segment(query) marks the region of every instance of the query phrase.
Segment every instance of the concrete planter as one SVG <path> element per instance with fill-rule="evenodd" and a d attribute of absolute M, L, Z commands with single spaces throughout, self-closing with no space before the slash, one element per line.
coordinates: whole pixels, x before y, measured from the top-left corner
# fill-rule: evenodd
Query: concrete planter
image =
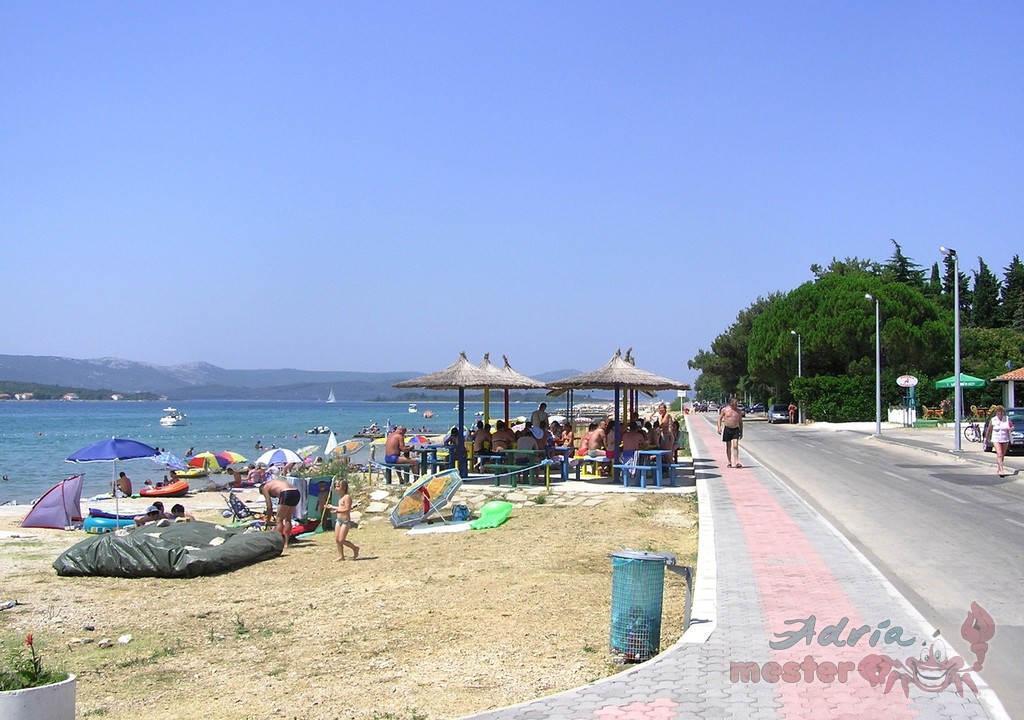
<path fill-rule="evenodd" d="M 76 712 L 76 676 L 71 674 L 62 682 L 37 687 L 7 691 L 0 691 L 0 717 L 4 720 L 74 720 Z"/>

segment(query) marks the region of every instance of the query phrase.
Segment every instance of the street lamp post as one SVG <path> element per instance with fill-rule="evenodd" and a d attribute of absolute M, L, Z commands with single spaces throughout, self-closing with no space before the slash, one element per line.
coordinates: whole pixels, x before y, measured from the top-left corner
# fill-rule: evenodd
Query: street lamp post
<path fill-rule="evenodd" d="M 875 305 L 875 346 L 876 384 L 875 390 L 876 412 L 876 436 L 881 436 L 881 384 L 880 361 L 880 315 L 879 300 L 869 293 L 865 293 L 865 298 L 874 301 Z"/>
<path fill-rule="evenodd" d="M 798 341 L 798 377 L 802 377 L 802 339 L 800 333 L 794 330 L 791 330 L 791 335 L 795 335 Z M 798 404 L 799 412 L 799 422 L 802 426 L 804 422 L 804 412 L 802 402 Z"/>
<path fill-rule="evenodd" d="M 954 410 L 955 414 L 953 452 L 961 453 L 961 424 L 962 408 L 960 334 L 960 314 L 958 256 L 955 249 L 940 247 L 940 252 L 944 255 L 952 258 L 954 273 L 953 281 L 954 291 L 954 390 L 955 394 L 954 403 Z"/>

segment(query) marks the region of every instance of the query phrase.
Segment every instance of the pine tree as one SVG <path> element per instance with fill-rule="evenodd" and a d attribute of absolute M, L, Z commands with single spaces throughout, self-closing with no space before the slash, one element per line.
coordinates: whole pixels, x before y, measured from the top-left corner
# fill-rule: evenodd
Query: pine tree
<path fill-rule="evenodd" d="M 983 259 L 979 257 L 979 270 L 974 273 L 974 286 L 972 294 L 972 303 L 970 316 L 971 324 L 977 327 L 991 328 L 1000 327 L 1002 319 L 1002 312 L 999 299 L 1000 289 L 1000 284 L 997 278 L 989 269 Z"/>
<path fill-rule="evenodd" d="M 1015 254 L 1010 263 L 1004 270 L 1004 279 L 1001 298 L 1002 308 L 1002 327 L 1012 327 L 1019 331 L 1024 330 L 1020 326 L 1021 308 L 1024 303 L 1024 265 L 1021 261 L 1019 255 Z"/>
<path fill-rule="evenodd" d="M 921 267 L 903 254 L 901 246 L 895 239 L 890 239 L 895 248 L 893 255 L 884 267 L 884 273 L 887 280 L 919 288 L 924 285 L 924 272 Z"/>

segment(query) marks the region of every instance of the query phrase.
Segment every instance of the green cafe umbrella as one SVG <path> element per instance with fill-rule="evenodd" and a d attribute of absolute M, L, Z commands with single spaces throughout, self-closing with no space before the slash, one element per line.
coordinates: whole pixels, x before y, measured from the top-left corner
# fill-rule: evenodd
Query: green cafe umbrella
<path fill-rule="evenodd" d="M 983 388 L 986 384 L 985 380 L 961 373 L 960 376 L 960 384 L 961 388 Z M 936 389 L 951 389 L 955 387 L 956 375 L 939 380 L 935 384 Z"/>

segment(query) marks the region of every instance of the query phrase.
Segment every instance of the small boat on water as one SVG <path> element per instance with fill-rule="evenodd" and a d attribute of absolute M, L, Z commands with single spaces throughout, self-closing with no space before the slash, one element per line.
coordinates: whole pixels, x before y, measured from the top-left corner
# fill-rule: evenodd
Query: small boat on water
<path fill-rule="evenodd" d="M 305 434 L 328 434 L 332 431 L 329 426 L 321 425 L 323 426 L 316 426 L 305 431 Z"/>
<path fill-rule="evenodd" d="M 417 413 L 418 409 L 416 403 L 410 403 L 408 407 L 408 412 L 411 413 Z"/>
<path fill-rule="evenodd" d="M 424 411 L 423 416 L 425 418 L 430 418 L 434 417 L 435 413 L 431 410 L 427 409 L 429 410 Z"/>
<path fill-rule="evenodd" d="M 326 401 L 326 403 L 336 403 L 336 399 L 332 388 Z"/>
<path fill-rule="evenodd" d="M 165 415 L 161 417 L 159 421 L 161 425 L 166 427 L 177 426 L 182 426 L 187 424 L 187 417 L 185 413 L 179 411 L 175 408 L 171 407 L 163 408 Z"/>

